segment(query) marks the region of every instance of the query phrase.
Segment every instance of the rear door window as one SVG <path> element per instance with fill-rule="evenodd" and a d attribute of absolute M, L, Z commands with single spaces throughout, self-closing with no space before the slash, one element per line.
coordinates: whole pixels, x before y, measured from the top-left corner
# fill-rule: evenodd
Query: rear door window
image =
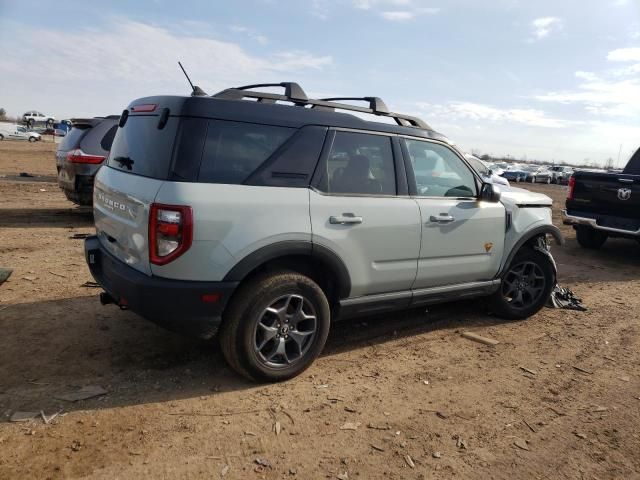
<path fill-rule="evenodd" d="M 396 182 L 394 162 L 390 137 L 386 136 L 351 132 L 337 131 L 325 165 L 322 165 L 323 175 L 319 189 L 327 193 L 334 194 L 375 195 L 396 195 Z"/>
<path fill-rule="evenodd" d="M 111 167 L 129 173 L 164 180 L 168 178 L 171 161 L 178 123 L 178 118 L 170 116 L 164 128 L 158 130 L 158 116 L 140 115 L 130 115 L 123 128 L 118 128 L 112 145 L 107 164 Z"/>
<path fill-rule="evenodd" d="M 210 120 L 203 155 L 198 178 L 199 182 L 213 183 L 236 184 L 242 183 L 284 143 L 297 131 L 293 128 L 240 122 Z"/>

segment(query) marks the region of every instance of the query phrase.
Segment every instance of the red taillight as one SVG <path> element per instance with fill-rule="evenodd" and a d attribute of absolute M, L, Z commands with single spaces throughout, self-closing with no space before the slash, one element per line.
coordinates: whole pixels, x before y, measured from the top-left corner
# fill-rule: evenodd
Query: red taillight
<path fill-rule="evenodd" d="M 136 105 L 132 107 L 131 106 L 131 111 L 135 113 L 152 112 L 156 110 L 157 104 L 139 104 L 141 105 Z"/>
<path fill-rule="evenodd" d="M 154 203 L 150 206 L 149 227 L 149 256 L 151 264 L 164 265 L 174 260 L 190 248 L 193 237 L 193 216 L 191 207 L 158 204 Z"/>
<path fill-rule="evenodd" d="M 573 200 L 574 196 L 575 181 L 575 177 L 573 175 L 569 178 L 568 185 L 569 189 L 568 190 L 567 199 L 569 200 Z"/>
<path fill-rule="evenodd" d="M 105 156 L 87 154 L 78 148 L 68 152 L 66 156 L 67 161 L 71 163 L 97 164 L 101 163 L 105 160 Z"/>

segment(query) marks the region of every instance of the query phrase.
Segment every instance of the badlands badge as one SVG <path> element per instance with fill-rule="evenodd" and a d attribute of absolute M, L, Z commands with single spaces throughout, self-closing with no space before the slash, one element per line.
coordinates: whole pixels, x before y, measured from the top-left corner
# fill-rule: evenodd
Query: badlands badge
<path fill-rule="evenodd" d="M 493 243 L 489 242 L 488 242 L 484 244 L 484 246 L 486 253 L 489 253 L 491 250 L 493 246 Z"/>

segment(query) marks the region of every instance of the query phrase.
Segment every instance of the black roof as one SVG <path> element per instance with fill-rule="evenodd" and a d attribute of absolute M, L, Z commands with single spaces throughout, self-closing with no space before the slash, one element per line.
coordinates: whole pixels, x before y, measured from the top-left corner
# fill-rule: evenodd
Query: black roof
<path fill-rule="evenodd" d="M 346 97 L 319 99 L 309 99 L 297 83 L 285 82 L 280 84 L 260 84 L 228 89 L 211 96 L 200 95 L 184 96 L 157 96 L 141 98 L 131 102 L 128 109 L 135 105 L 148 104 L 157 104 L 157 111 L 168 107 L 171 116 L 189 116 L 268 124 L 298 128 L 305 125 L 313 125 L 366 130 L 436 139 L 447 141 L 446 137 L 438 133 L 419 118 L 391 112 L 379 97 Z M 250 91 L 254 88 L 282 86 L 286 89 L 284 95 L 262 92 Z M 368 108 L 344 103 L 338 103 L 339 100 L 362 101 L 368 103 Z M 391 118 L 396 121 L 397 125 L 374 121 L 376 116 Z M 372 121 L 339 111 L 371 114 Z"/>

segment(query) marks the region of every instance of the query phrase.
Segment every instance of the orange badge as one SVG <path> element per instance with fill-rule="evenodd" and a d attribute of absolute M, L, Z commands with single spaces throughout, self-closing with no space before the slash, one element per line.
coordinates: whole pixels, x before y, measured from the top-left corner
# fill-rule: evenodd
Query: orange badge
<path fill-rule="evenodd" d="M 488 242 L 484 244 L 485 251 L 488 253 L 492 248 L 494 243 Z"/>

